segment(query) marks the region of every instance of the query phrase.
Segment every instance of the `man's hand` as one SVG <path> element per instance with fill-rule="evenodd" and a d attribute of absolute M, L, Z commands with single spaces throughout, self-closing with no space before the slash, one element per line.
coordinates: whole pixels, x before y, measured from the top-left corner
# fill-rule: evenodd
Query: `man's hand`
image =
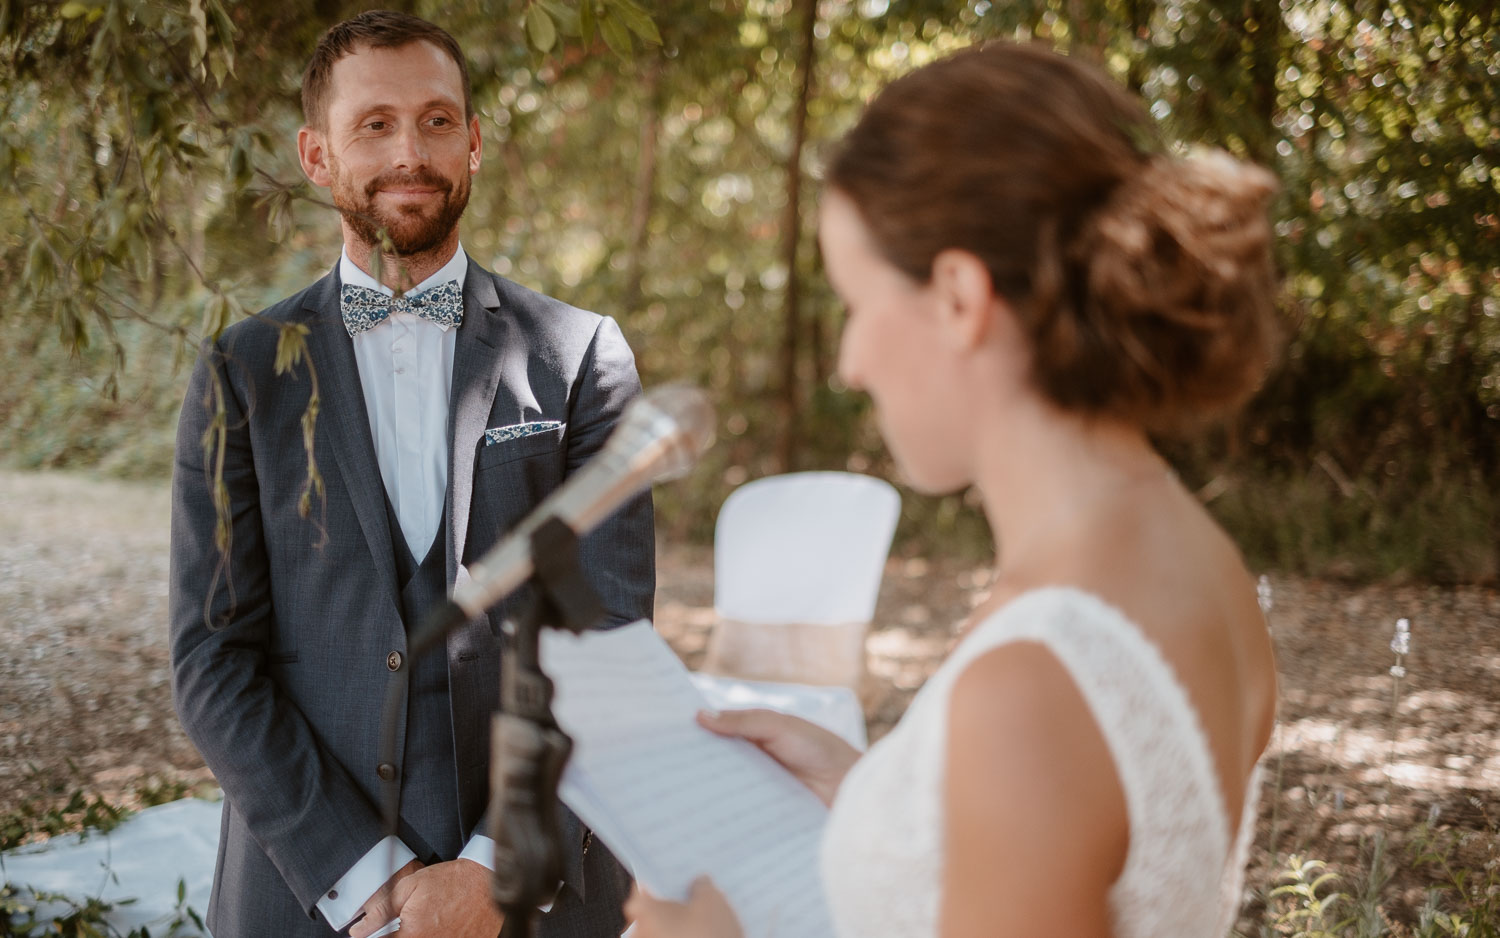
<path fill-rule="evenodd" d="M 490 888 L 490 870 L 468 859 L 458 859 L 423 868 L 399 880 L 393 891 L 394 911 L 401 919 L 400 938 L 496 938 L 503 924 L 503 916 L 492 902 Z"/>
<path fill-rule="evenodd" d="M 422 869 L 423 865 L 419 860 L 413 859 L 391 876 L 389 880 L 368 899 L 361 908 L 361 915 L 350 929 L 350 938 L 362 938 L 378 930 L 397 915 L 394 897 L 395 886 L 403 879 Z"/>

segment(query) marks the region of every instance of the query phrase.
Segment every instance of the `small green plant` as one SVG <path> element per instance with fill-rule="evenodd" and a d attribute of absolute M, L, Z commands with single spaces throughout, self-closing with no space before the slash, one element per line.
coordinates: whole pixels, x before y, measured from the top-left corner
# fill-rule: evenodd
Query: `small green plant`
<path fill-rule="evenodd" d="M 1377 831 L 1373 839 L 1369 866 L 1361 884 L 1354 897 L 1355 913 L 1355 933 L 1361 938 L 1383 938 L 1391 933 L 1385 919 L 1382 898 L 1394 875 L 1387 854 L 1387 841 L 1383 831 Z"/>
<path fill-rule="evenodd" d="M 0 850 L 8 850 L 32 841 L 49 839 L 60 834 L 77 832 L 86 837 L 91 832 L 108 832 L 129 816 L 131 812 L 123 806 L 112 804 L 99 795 L 86 792 L 80 788 L 73 791 L 66 802 L 59 806 L 47 807 L 35 800 L 24 801 L 16 810 L 0 817 Z"/>
<path fill-rule="evenodd" d="M 190 922 L 194 925 L 198 933 L 206 935 L 208 931 L 200 914 L 186 902 L 186 884 L 184 880 L 179 878 L 177 886 L 177 894 L 174 909 L 174 916 L 168 926 L 168 938 L 176 935 Z"/>
<path fill-rule="evenodd" d="M 84 897 L 34 890 L 24 885 L 11 882 L 0 855 L 0 938 L 152 938 L 152 931 L 144 925 L 123 934 L 107 920 L 113 910 L 136 903 L 134 898 L 105 901 L 100 896 Z M 67 833 L 78 833 L 82 839 L 94 834 L 107 834 L 133 813 L 122 805 L 112 804 L 99 795 L 87 793 L 76 788 L 63 805 L 46 809 L 31 799 L 0 819 L 0 851 Z M 208 934 L 201 916 L 187 901 L 186 882 L 179 878 L 173 912 L 165 924 L 167 938 L 183 934 L 191 924 L 197 934 Z M 153 780 L 137 789 L 136 793 L 145 807 L 180 799 L 189 787 L 181 782 Z M 117 881 L 112 870 L 105 868 L 105 882 Z"/>
<path fill-rule="evenodd" d="M 120 933 L 106 922 L 106 916 L 118 906 L 129 904 L 134 900 L 123 900 L 117 903 L 104 902 L 96 897 L 79 899 L 60 894 L 34 891 L 26 887 L 19 887 L 7 882 L 0 889 L 0 935 L 26 938 L 57 935 L 67 938 L 112 938 Z M 149 934 L 139 929 L 131 932 L 127 938 L 149 938 Z"/>
<path fill-rule="evenodd" d="M 188 796 L 192 786 L 181 780 L 152 777 L 145 780 L 136 787 L 135 793 L 140 802 L 142 809 L 180 800 Z"/>
<path fill-rule="evenodd" d="M 123 933 L 108 922 L 108 915 L 117 908 L 134 904 L 135 898 L 106 902 L 97 897 L 80 899 L 59 893 L 39 892 L 6 882 L 0 889 L 0 938 L 153 938 L 149 926 L 143 925 Z M 187 932 L 187 928 L 191 923 L 195 934 L 206 935 L 207 929 L 200 914 L 186 902 L 186 884 L 180 878 L 177 885 L 177 897 L 171 917 L 165 923 L 165 938 L 174 938 Z"/>
<path fill-rule="evenodd" d="M 1292 938 L 1343 938 L 1344 931 L 1355 919 L 1354 915 L 1339 920 L 1333 918 L 1336 909 L 1350 901 L 1347 895 L 1331 887 L 1341 879 L 1336 873 L 1329 871 L 1325 862 L 1294 854 L 1288 858 L 1287 865 L 1281 876 L 1282 884 L 1271 891 L 1271 900 L 1281 899 L 1283 908 L 1273 915 L 1274 933 Z"/>
<path fill-rule="evenodd" d="M 1424 905 L 1420 915 L 1417 935 L 1421 938 L 1439 938 L 1439 936 L 1452 936 L 1452 938 L 1467 938 L 1471 933 L 1471 923 L 1465 920 L 1461 916 L 1445 912 L 1437 908 L 1436 901 L 1439 890 L 1429 891 L 1428 903 Z"/>
<path fill-rule="evenodd" d="M 1484 831 L 1433 830 L 1430 825 L 1422 825 L 1413 841 L 1414 866 L 1431 868 L 1439 874 L 1439 882 L 1428 890 L 1427 901 L 1419 916 L 1419 937 L 1464 936 L 1468 938 L 1500 938 L 1500 861 L 1496 845 L 1500 832 L 1478 798 L 1470 800 L 1485 819 Z"/>

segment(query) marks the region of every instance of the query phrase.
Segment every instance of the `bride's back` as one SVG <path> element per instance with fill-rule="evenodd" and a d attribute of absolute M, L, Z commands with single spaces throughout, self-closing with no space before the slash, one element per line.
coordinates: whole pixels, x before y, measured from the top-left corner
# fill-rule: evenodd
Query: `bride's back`
<path fill-rule="evenodd" d="M 1250 771 L 1266 747 L 1274 720 L 1277 682 L 1272 644 L 1257 600 L 1256 587 L 1236 547 L 1193 497 L 1170 475 L 1153 486 L 1137 487 L 1126 497 L 1102 505 L 1080 536 L 1060 540 L 1054 556 L 1029 558 L 982 607 L 990 610 L 1027 586 L 1071 583 L 1122 611 L 1160 652 L 1186 692 L 1205 733 L 1230 819 L 1238 817 Z"/>

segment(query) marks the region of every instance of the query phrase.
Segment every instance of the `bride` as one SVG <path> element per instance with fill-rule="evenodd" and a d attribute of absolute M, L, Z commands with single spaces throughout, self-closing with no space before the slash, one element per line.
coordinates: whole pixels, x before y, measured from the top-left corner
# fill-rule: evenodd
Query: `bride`
<path fill-rule="evenodd" d="M 832 805 L 821 853 L 824 885 L 839 936 L 1220 938 L 1232 922 L 1257 801 L 1256 762 L 1270 735 L 1277 695 L 1272 647 L 1241 555 L 1157 453 L 1149 435 L 1188 429 L 1239 404 L 1258 384 L 1275 345 L 1274 284 L 1266 206 L 1275 184 L 1265 172 L 1217 152 L 1179 158 L 1164 150 L 1139 102 L 1095 69 L 1036 47 L 998 43 L 957 53 L 893 82 L 873 102 L 831 161 L 820 211 L 820 240 L 828 276 L 848 310 L 838 368 L 845 383 L 870 395 L 885 441 L 912 486 L 935 494 L 975 486 L 999 546 L 992 596 L 968 620 L 956 649 L 916 697 L 899 725 L 862 757 L 833 735 L 792 717 L 757 710 L 700 716 L 707 728 L 757 743 Z M 627 909 L 641 938 L 737 935 L 741 932 L 721 893 L 702 880 L 684 905 L 636 893 Z"/>

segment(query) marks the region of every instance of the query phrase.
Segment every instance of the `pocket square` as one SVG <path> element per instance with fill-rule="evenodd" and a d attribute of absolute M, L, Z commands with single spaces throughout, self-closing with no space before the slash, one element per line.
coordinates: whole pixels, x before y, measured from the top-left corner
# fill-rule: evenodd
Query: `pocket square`
<path fill-rule="evenodd" d="M 485 445 L 488 446 L 503 443 L 533 435 L 558 430 L 565 425 L 560 421 L 533 421 L 488 429 L 484 431 Z"/>

